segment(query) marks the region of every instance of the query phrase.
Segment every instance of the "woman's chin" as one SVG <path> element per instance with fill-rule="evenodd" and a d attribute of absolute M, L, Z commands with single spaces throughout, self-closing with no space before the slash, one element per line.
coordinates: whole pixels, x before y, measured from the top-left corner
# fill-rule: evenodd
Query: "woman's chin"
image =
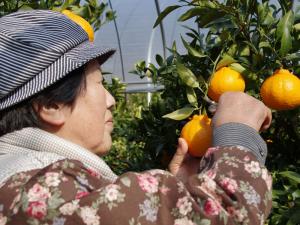
<path fill-rule="evenodd" d="M 110 141 L 111 142 L 106 142 L 105 145 L 101 145 L 100 147 L 96 148 L 92 151 L 93 153 L 99 156 L 104 156 L 109 153 L 110 150 L 112 146 L 112 142 Z"/>

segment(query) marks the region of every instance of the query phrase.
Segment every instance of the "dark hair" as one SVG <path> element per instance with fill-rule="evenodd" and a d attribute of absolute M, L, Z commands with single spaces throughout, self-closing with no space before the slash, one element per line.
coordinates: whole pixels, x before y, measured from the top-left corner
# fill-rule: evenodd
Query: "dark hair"
<path fill-rule="evenodd" d="M 85 67 L 83 66 L 71 72 L 59 81 L 28 99 L 20 103 L 2 111 L 0 111 L 0 136 L 27 127 L 34 127 L 41 128 L 42 124 L 39 117 L 33 107 L 33 103 L 37 103 L 43 106 L 47 106 L 51 105 L 55 103 L 60 103 L 68 105 L 73 106 L 74 102 L 79 94 L 85 87 L 86 82 L 85 75 Z"/>

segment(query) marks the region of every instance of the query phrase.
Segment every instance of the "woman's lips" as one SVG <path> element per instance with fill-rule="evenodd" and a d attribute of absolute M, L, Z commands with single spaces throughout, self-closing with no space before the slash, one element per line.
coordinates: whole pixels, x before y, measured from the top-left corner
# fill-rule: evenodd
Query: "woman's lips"
<path fill-rule="evenodd" d="M 114 125 L 113 120 L 108 120 L 107 122 L 106 120 L 106 124 L 105 122 L 106 126 L 107 126 L 111 128 L 111 131 L 113 129 Z"/>

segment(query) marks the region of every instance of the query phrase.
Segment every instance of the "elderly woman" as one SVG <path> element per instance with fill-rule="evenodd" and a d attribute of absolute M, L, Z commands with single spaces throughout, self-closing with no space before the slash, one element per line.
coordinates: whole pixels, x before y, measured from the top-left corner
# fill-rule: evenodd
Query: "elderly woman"
<path fill-rule="evenodd" d="M 186 142 L 180 138 L 177 151 L 170 165 L 170 172 L 159 170 L 151 170 L 140 173 L 130 172 L 117 177 L 99 156 L 108 152 L 112 144 L 111 135 L 113 128 L 113 120 L 111 110 L 115 103 L 114 99 L 102 85 L 103 78 L 99 67 L 115 52 L 109 48 L 105 50 L 88 40 L 88 36 L 82 28 L 62 14 L 50 11 L 26 11 L 10 14 L 0 19 L 0 187 L 0 225 L 9 224 L 53 224 L 57 225 L 70 224 L 104 225 L 123 224 L 206 224 L 263 224 L 270 211 L 271 205 L 271 179 L 264 165 L 267 152 L 266 145 L 257 132 L 262 129 L 268 128 L 271 118 L 270 110 L 257 100 L 243 93 L 226 93 L 221 98 L 213 120 L 213 144 L 201 161 L 188 157 Z"/>

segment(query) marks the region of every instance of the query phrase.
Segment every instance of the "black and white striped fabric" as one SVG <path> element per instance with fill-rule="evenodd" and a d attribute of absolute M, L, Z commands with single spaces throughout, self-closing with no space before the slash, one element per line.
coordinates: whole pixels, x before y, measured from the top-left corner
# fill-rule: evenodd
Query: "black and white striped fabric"
<path fill-rule="evenodd" d="M 0 18 L 0 110 L 10 107 L 32 96 L 56 82 L 72 71 L 92 60 L 98 58 L 102 63 L 116 51 L 110 48 L 106 49 L 88 40 L 88 36 L 84 30 L 77 24 L 62 14 L 57 12 L 46 10 L 33 10 L 14 13 Z"/>

